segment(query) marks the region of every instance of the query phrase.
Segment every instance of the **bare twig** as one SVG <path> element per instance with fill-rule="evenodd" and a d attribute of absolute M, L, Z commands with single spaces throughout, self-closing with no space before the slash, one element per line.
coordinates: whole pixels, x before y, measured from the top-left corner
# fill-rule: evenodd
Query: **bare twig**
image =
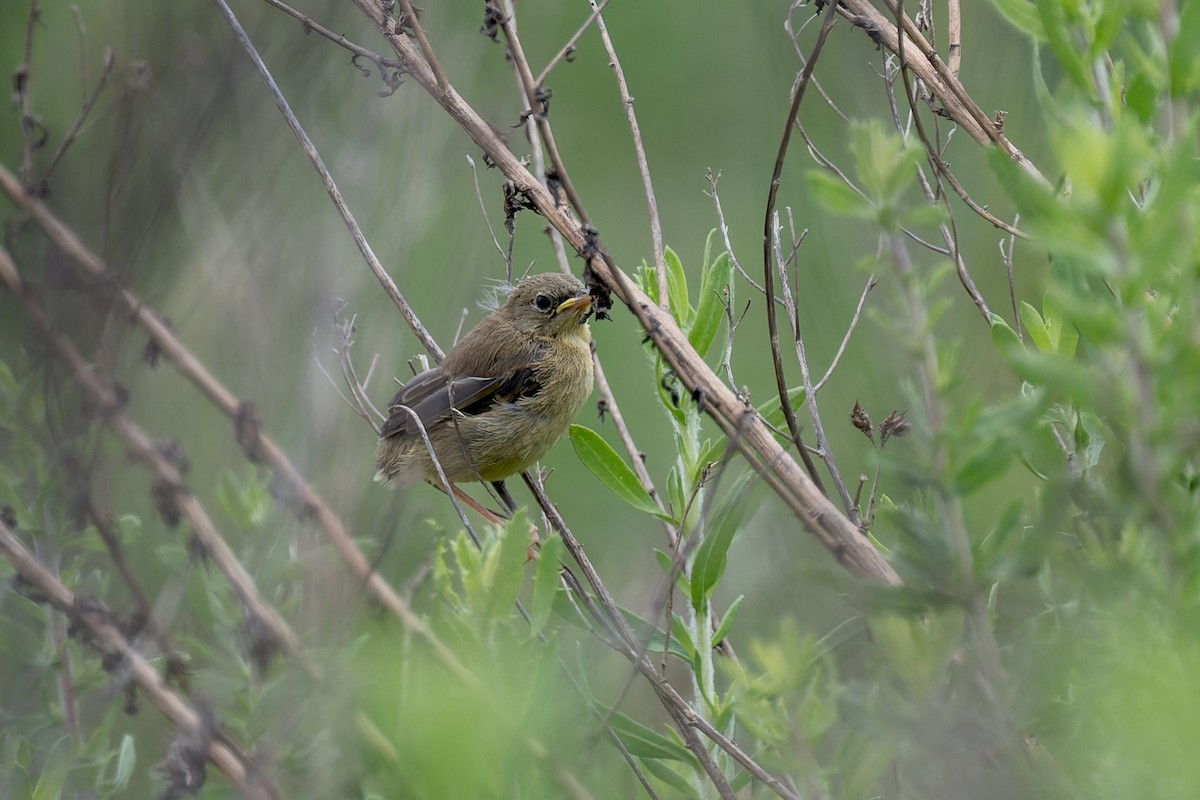
<path fill-rule="evenodd" d="M 999 242 L 999 246 L 1005 268 L 1015 329 L 1018 336 L 1023 342 L 1023 330 L 1015 293 L 1015 286 L 1013 264 L 1016 236 L 1010 235 L 1006 249 L 1003 239 Z M 1014 219 L 1014 228 L 1019 220 L 1019 213 Z"/>
<path fill-rule="evenodd" d="M 85 95 L 81 109 L 56 150 L 42 177 L 43 181 L 47 182 L 67 150 L 75 140 L 97 101 L 108 84 L 114 70 L 115 60 L 111 49 L 106 48 L 104 55 L 104 62 L 103 69 L 93 90 Z"/>
<path fill-rule="evenodd" d="M 570 52 L 574 50 L 575 46 L 579 39 L 593 23 L 608 4 L 609 0 L 602 0 L 598 5 L 593 3 L 593 10 L 587 19 L 550 61 L 534 81 L 535 86 L 542 87 L 546 78 L 562 59 L 566 58 Z"/>
<path fill-rule="evenodd" d="M 868 296 L 872 290 L 878 283 L 878 276 L 871 274 L 862 292 L 851 321 L 835 355 L 822 378 L 814 385 L 812 390 L 814 394 L 818 393 L 832 375 L 842 356 L 854 331 L 858 324 Z"/>
<path fill-rule="evenodd" d="M 669 306 L 661 224 L 642 137 L 633 105 L 634 100 L 629 91 L 625 75 L 603 19 L 594 0 L 588 0 L 597 13 L 596 24 L 609 60 L 609 65 L 614 73 L 632 137 L 639 173 L 642 179 L 650 220 L 652 244 L 655 263 L 660 308 L 666 310 Z"/>
<path fill-rule="evenodd" d="M 910 53 L 919 54 L 904 63 L 929 89 L 941 104 L 942 110 L 979 144 L 997 146 L 1029 174 L 1044 184 L 1049 184 L 1032 162 L 1006 138 L 996 124 L 979 107 L 956 76 L 952 74 L 935 50 L 924 37 L 910 18 L 903 14 L 895 0 L 885 0 L 885 4 L 892 17 L 885 15 L 869 0 L 843 0 L 835 5 L 839 13 L 857 27 L 869 32 L 875 42 L 889 51 L 897 54 L 905 47 L 900 40 L 907 37 Z M 900 35 L 895 19 L 899 19 L 906 36 Z"/>
<path fill-rule="evenodd" d="M 714 177 L 711 168 L 706 170 L 706 176 L 710 189 L 709 193 L 713 200 L 724 245 L 734 268 L 742 277 L 750 285 L 765 296 L 766 292 L 765 288 L 750 277 L 737 258 L 730 239 L 729 232 L 717 190 L 717 185 L 720 178 L 720 172 Z M 778 298 L 771 298 L 775 302 L 783 302 Z"/>
<path fill-rule="evenodd" d="M 263 0 L 269 4 L 302 23 L 305 33 L 314 32 L 359 57 L 365 58 L 381 66 L 399 70 L 400 64 L 393 59 L 389 59 L 356 43 L 352 42 L 343 35 L 335 33 L 281 0 Z"/>
<path fill-rule="evenodd" d="M 427 351 L 439 362 L 443 356 L 443 352 L 424 327 L 374 253 L 352 213 L 343 198 L 323 160 L 292 110 L 240 22 L 224 0 L 212 0 L 253 63 L 273 100 L 300 143 L 302 149 L 317 171 L 325 188 L 351 234 L 356 245 L 375 276 Z M 440 72 L 431 65 L 435 75 L 440 76 Z M 444 77 L 440 77 L 438 85 L 444 85 Z M 408 6 L 407 0 L 401 0 L 404 6 Z"/>
<path fill-rule="evenodd" d="M 497 250 L 505 263 L 506 269 L 505 279 L 507 284 L 512 285 L 512 234 L 509 238 L 510 245 L 507 250 L 501 246 L 497 238 L 485 204 L 479 182 L 479 178 L 474 159 L 468 154 L 466 158 L 471 170 L 477 198 L 479 202 L 482 217 Z"/>
<path fill-rule="evenodd" d="M 444 90 L 448 88 L 448 82 L 441 68 L 438 60 L 427 38 L 417 12 L 408 0 L 398 0 L 402 13 L 400 18 L 394 20 L 393 32 L 397 35 L 402 35 L 405 29 L 411 30 L 416 37 L 421 51 L 429 68 L 434 76 L 439 89 Z"/>
<path fill-rule="evenodd" d="M 826 8 L 819 33 L 811 56 L 798 75 L 792 90 L 792 101 L 776 157 L 774 169 L 769 188 L 763 231 L 764 290 L 768 299 L 774 296 L 773 280 L 774 266 L 772 256 L 772 234 L 775 206 L 793 126 L 815 65 L 834 22 L 834 12 L 838 4 L 832 2 Z M 767 301 L 767 319 L 776 386 L 791 438 L 814 484 L 825 495 L 824 487 L 815 466 L 812 462 L 802 441 L 794 410 L 791 405 L 780 353 L 777 317 L 774 303 Z"/>
<path fill-rule="evenodd" d="M 590 221 L 583 206 L 581 198 L 575 189 L 560 153 L 550 125 L 546 108 L 547 97 L 535 83 L 529 63 L 517 34 L 515 12 L 509 0 L 485 0 L 500 18 L 514 67 L 524 90 L 529 115 L 527 119 L 532 121 L 537 128 L 547 155 L 570 205 L 583 224 L 590 225 Z M 359 0 L 355 0 L 359 8 L 364 8 Z M 396 47 L 396 40 L 391 40 L 392 46 Z"/>
<path fill-rule="evenodd" d="M 825 436 L 804 343 L 800 330 L 799 311 L 787 280 L 786 263 L 782 256 L 778 217 L 776 213 L 772 236 L 786 312 L 792 327 L 792 336 L 805 390 L 805 400 L 813 428 L 818 453 L 830 475 L 847 515 L 856 526 L 859 522 L 857 510 L 850 496 Z"/>

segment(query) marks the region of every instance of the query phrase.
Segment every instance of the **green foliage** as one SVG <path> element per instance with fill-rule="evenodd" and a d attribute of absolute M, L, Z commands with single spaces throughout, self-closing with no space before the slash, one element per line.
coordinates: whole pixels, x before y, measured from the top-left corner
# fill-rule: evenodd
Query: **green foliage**
<path fill-rule="evenodd" d="M 641 484 L 634 472 L 607 442 L 599 434 L 584 426 L 572 424 L 569 431 L 569 437 L 576 454 L 582 463 L 623 502 L 640 511 L 657 515 L 658 508 Z"/>

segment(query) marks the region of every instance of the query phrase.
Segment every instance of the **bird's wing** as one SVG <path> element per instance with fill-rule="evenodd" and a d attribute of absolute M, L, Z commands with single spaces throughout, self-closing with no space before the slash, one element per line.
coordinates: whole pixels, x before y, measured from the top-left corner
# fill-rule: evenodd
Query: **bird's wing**
<path fill-rule="evenodd" d="M 452 408 L 463 414 L 476 415 L 499 403 L 513 402 L 522 397 L 532 397 L 542 388 L 531 368 L 515 369 L 496 376 L 467 376 L 448 379 L 442 368 L 438 367 L 419 374 L 403 386 L 389 404 L 389 415 L 380 432 L 381 438 L 399 435 L 420 435 L 407 408 L 411 409 L 427 429 L 435 422 L 449 415 Z"/>

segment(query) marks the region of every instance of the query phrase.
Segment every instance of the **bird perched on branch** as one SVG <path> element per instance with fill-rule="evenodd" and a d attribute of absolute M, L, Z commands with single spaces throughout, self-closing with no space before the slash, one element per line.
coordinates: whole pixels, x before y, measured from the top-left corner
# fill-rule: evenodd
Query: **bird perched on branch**
<path fill-rule="evenodd" d="M 400 488 L 424 479 L 440 486 L 440 480 L 422 433 L 423 428 L 449 482 L 499 481 L 534 464 L 559 440 L 593 389 L 590 327 L 586 323 L 592 312 L 592 299 L 582 283 L 569 275 L 549 273 L 525 277 L 510 291 L 502 305 L 463 337 L 438 367 L 420 373 L 403 385 L 390 403 L 376 450 L 376 481 Z"/>

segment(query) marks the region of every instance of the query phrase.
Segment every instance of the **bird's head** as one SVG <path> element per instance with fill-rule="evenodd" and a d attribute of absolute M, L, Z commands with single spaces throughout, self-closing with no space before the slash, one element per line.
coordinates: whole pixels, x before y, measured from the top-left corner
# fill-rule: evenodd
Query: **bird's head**
<path fill-rule="evenodd" d="M 520 281 L 507 297 L 500 311 L 517 329 L 543 336 L 587 336 L 586 322 L 592 311 L 592 300 L 585 286 L 575 277 L 558 273 L 546 273 L 527 277 Z"/>

